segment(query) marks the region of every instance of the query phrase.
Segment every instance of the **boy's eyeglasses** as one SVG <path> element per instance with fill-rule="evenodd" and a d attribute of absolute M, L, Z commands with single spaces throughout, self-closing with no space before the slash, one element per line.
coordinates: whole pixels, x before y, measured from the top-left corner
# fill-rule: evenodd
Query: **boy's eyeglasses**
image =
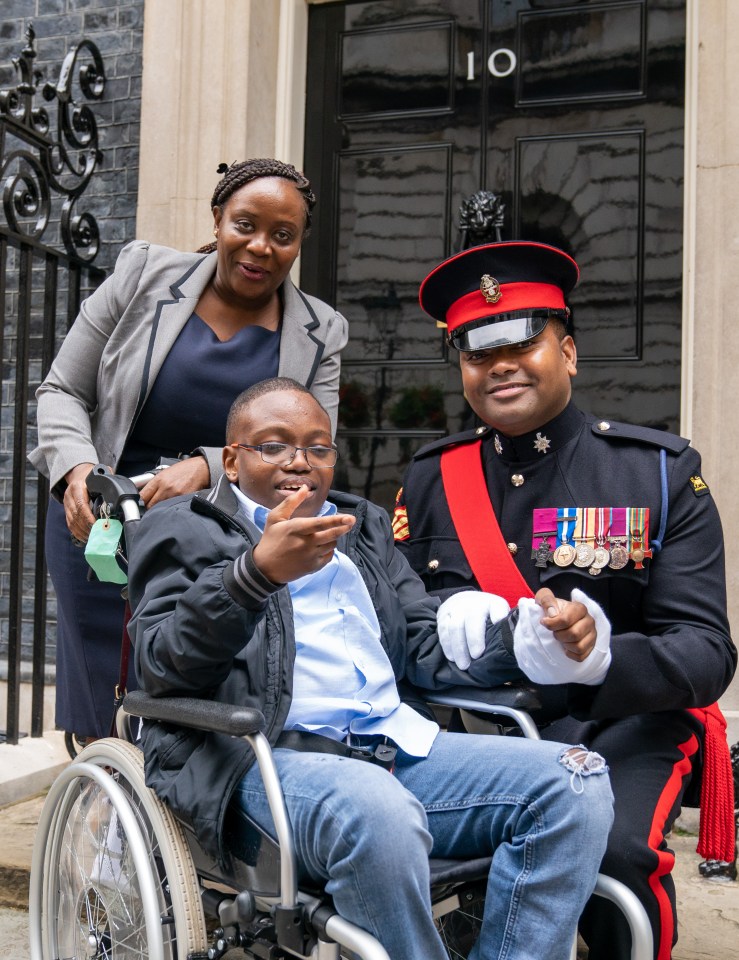
<path fill-rule="evenodd" d="M 318 446 L 298 447 L 285 443 L 273 442 L 255 445 L 235 442 L 230 446 L 258 451 L 263 461 L 270 464 L 286 466 L 290 465 L 299 451 L 302 451 L 309 466 L 319 468 L 333 467 L 337 463 L 338 453 L 336 447 Z"/>

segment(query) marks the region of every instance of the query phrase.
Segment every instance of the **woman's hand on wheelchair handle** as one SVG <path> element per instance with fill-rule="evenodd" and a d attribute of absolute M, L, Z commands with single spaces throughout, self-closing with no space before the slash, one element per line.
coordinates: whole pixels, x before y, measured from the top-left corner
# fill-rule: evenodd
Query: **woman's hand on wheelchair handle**
<path fill-rule="evenodd" d="M 67 526 L 73 538 L 83 544 L 87 542 L 90 530 L 95 519 L 91 509 L 90 501 L 86 485 L 86 479 L 95 464 L 91 463 L 81 463 L 72 468 L 65 476 L 67 486 L 64 493 L 63 502 Z"/>
<path fill-rule="evenodd" d="M 208 464 L 205 458 L 201 456 L 193 456 L 170 466 L 156 473 L 152 479 L 147 482 L 139 493 L 147 508 L 154 506 L 158 502 L 180 495 L 196 492 L 209 486 L 210 482 L 210 474 Z"/>

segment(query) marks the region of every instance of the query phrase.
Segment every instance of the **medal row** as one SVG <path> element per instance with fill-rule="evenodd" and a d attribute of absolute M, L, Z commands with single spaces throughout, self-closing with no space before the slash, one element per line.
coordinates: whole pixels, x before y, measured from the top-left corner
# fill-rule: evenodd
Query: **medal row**
<path fill-rule="evenodd" d="M 538 568 L 545 568 L 551 563 L 563 568 L 571 565 L 588 570 L 591 575 L 597 576 L 607 567 L 613 570 L 621 570 L 632 560 L 636 569 L 643 569 L 645 559 L 651 558 L 653 552 L 648 548 L 649 525 L 649 508 L 543 508 L 534 511 L 533 535 L 531 556 Z"/>

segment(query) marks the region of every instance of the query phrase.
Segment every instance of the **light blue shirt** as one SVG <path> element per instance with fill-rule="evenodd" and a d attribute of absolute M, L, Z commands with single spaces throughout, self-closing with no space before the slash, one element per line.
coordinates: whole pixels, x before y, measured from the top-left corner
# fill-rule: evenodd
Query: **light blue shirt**
<path fill-rule="evenodd" d="M 292 701 L 285 728 L 317 733 L 335 740 L 350 742 L 351 735 L 385 735 L 410 756 L 426 757 L 439 730 L 439 726 L 400 701 L 391 663 L 381 643 L 379 623 L 366 586 L 356 566 L 345 554 L 335 550 L 331 561 L 320 570 L 288 583 L 293 609 L 296 651 Z M 246 516 L 263 532 L 269 510 L 251 500 L 232 484 Z M 337 507 L 326 501 L 320 511 L 320 516 L 336 514 Z"/>

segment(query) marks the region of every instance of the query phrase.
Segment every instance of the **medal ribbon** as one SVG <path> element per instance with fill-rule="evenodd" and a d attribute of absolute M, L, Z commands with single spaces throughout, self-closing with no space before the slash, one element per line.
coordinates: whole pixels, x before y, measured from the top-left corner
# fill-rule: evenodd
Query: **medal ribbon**
<path fill-rule="evenodd" d="M 557 527 L 558 531 L 557 546 L 562 545 L 564 543 L 572 543 L 576 516 L 574 508 L 559 508 L 557 511 Z"/>
<path fill-rule="evenodd" d="M 599 546 L 604 546 L 609 535 L 612 523 L 612 517 L 613 511 L 609 508 L 609 518 L 608 525 L 606 528 L 605 516 L 607 508 L 597 508 L 596 544 Z"/>
<path fill-rule="evenodd" d="M 639 528 L 642 538 L 642 546 L 646 553 L 649 549 L 649 508 L 638 508 L 638 516 Z"/>
<path fill-rule="evenodd" d="M 556 508 L 536 508 L 533 513 L 533 527 L 532 550 L 536 550 L 541 544 L 544 539 L 550 545 L 550 549 L 554 549 L 552 538 L 556 536 L 557 528 L 556 520 L 557 512 Z"/>
<path fill-rule="evenodd" d="M 630 553 L 635 541 L 646 551 L 648 550 L 649 532 L 648 528 L 649 512 L 648 508 L 640 508 L 632 507 L 626 509 L 627 517 L 627 530 L 629 551 Z"/>
<path fill-rule="evenodd" d="M 594 546 L 595 538 L 596 520 L 595 522 L 597 508 L 580 508 L 577 513 L 581 515 L 580 534 L 578 538 L 577 527 L 575 533 L 575 539 L 582 543 L 592 546 Z"/>
<path fill-rule="evenodd" d="M 577 543 L 583 542 L 585 538 L 585 510 L 582 508 L 576 508 L 575 513 L 575 521 L 573 535 L 573 540 Z"/>
<path fill-rule="evenodd" d="M 586 542 L 591 546 L 595 547 L 596 533 L 596 519 L 598 512 L 598 508 L 587 508 L 586 513 L 586 521 L 585 528 Z"/>
<path fill-rule="evenodd" d="M 611 509 L 611 518 L 610 530 L 611 540 L 625 540 L 627 536 L 626 508 L 620 507 Z"/>
<path fill-rule="evenodd" d="M 521 597 L 534 597 L 533 593 L 517 567 L 503 537 L 490 500 L 481 461 L 481 440 L 448 448 L 441 453 L 440 463 L 443 486 L 452 519 L 460 544 L 481 589 L 504 597 L 512 608 Z"/>

